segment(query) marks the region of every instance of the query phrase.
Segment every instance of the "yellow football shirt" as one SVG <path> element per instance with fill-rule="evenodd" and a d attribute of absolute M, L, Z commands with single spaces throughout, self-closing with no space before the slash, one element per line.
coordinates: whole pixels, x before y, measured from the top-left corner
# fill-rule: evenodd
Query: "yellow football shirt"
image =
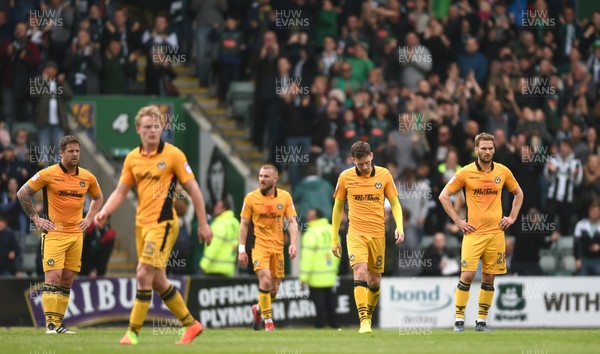
<path fill-rule="evenodd" d="M 391 174 L 386 168 L 373 165 L 372 172 L 368 175 L 361 175 L 360 171 L 355 167 L 347 169 L 340 174 L 334 193 L 334 198 L 343 201 L 348 200 L 348 207 L 349 235 L 359 235 L 370 236 L 377 238 L 385 236 L 385 217 L 384 206 L 385 198 L 391 199 L 398 197 L 398 192 Z"/>
<path fill-rule="evenodd" d="M 287 191 L 276 188 L 274 196 L 263 196 L 259 188 L 247 194 L 245 198 L 241 213 L 241 217 L 252 221 L 254 226 L 255 242 L 255 247 L 264 250 L 281 251 L 284 246 L 283 221 L 284 215 L 288 220 L 296 216 L 296 212 L 291 195 Z"/>
<path fill-rule="evenodd" d="M 83 210 L 85 198 L 85 194 L 88 193 L 95 199 L 101 192 L 96 177 L 89 171 L 81 167 L 77 167 L 74 174 L 69 174 L 66 167 L 62 163 L 58 163 L 42 170 L 35 174 L 27 183 L 36 192 L 42 189 L 43 193 L 44 216 L 55 225 L 55 229 L 48 232 L 48 234 L 76 234 L 81 235 L 82 231 L 78 226 L 83 218 Z"/>
<path fill-rule="evenodd" d="M 466 205 L 467 209 L 467 222 L 476 228 L 475 233 L 479 234 L 484 233 L 494 233 L 504 231 L 499 227 L 502 217 L 502 207 L 501 198 L 502 188 L 506 185 L 507 189 L 512 193 L 519 186 L 511 171 L 505 166 L 499 163 L 492 162 L 491 169 L 485 173 L 477 162 L 473 162 L 460 170 L 456 173 L 446 186 L 451 193 L 455 193 L 462 188 L 465 194 Z"/>
<path fill-rule="evenodd" d="M 173 145 L 161 140 L 157 149 L 149 155 L 145 154 L 141 145 L 130 152 L 126 157 L 124 162 L 120 181 L 130 186 L 136 185 L 138 196 L 138 204 L 136 214 L 136 226 L 150 226 L 168 220 L 172 220 L 176 215 L 174 208 L 174 193 L 178 182 L 184 184 L 193 179 L 194 175 L 183 152 Z"/>

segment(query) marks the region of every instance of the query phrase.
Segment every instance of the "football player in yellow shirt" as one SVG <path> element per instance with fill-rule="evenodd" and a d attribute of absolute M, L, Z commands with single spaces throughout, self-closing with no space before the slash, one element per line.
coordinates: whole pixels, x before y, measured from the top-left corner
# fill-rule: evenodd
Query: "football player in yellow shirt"
<path fill-rule="evenodd" d="M 384 201 L 385 197 L 389 200 L 396 225 L 395 236 L 396 245 L 404 241 L 402 210 L 398 198 L 398 192 L 391 174 L 386 168 L 372 165 L 373 154 L 368 143 L 359 141 L 351 145 L 352 160 L 355 166 L 340 173 L 334 194 L 335 199 L 332 216 L 332 251 L 337 258 L 341 257 L 341 245 L 339 241 L 339 231 L 344 205 L 348 200 L 348 214 L 349 228 L 347 236 L 347 244 L 349 257 L 354 276 L 354 294 L 360 322 L 359 333 L 371 333 L 371 317 L 379 299 L 381 275 L 384 271 L 385 257 L 385 222 Z"/>
<path fill-rule="evenodd" d="M 255 330 L 261 330 L 263 318 L 266 331 L 274 331 L 275 327 L 272 319 L 271 302 L 275 299 L 281 280 L 284 276 L 284 237 L 283 230 L 284 218 L 288 219 L 288 228 L 290 236 L 290 244 L 288 250 L 291 260 L 296 257 L 297 227 L 296 213 L 291 195 L 286 191 L 275 187 L 278 180 L 278 171 L 275 166 L 268 164 L 261 167 L 259 174 L 259 188 L 247 194 L 242 208 L 239 235 L 239 251 L 238 260 L 243 266 L 247 266 L 248 258 L 245 247 L 249 224 L 251 219 L 254 226 L 255 242 L 252 254 L 254 270 L 259 280 L 258 304 L 252 306 L 254 321 L 253 326 Z"/>
<path fill-rule="evenodd" d="M 506 274 L 505 243 L 504 231 L 515 222 L 523 201 L 523 193 L 512 173 L 506 166 L 493 161 L 494 151 L 494 136 L 483 132 L 475 137 L 475 145 L 474 150 L 477 156 L 477 160 L 458 171 L 450 180 L 440 194 L 439 199 L 447 214 L 464 234 L 461 253 L 461 275 L 456 291 L 456 314 L 454 332 L 464 332 L 464 311 L 468 302 L 470 286 L 481 258 L 482 264 L 482 282 L 478 300 L 479 308 L 475 331 L 491 332 L 485 321 L 493 299 L 495 274 Z M 464 191 L 467 209 L 467 219 L 462 219 L 453 207 L 450 196 L 462 189 Z M 509 216 L 503 216 L 501 198 L 504 185 L 515 196 Z"/>
<path fill-rule="evenodd" d="M 141 145 L 135 148 L 126 156 L 118 185 L 94 220 L 100 227 L 106 223 L 107 219 L 124 201 L 131 187 L 135 185 L 138 193 L 138 203 L 136 215 L 136 246 L 139 259 L 136 273 L 137 281 L 137 292 L 130 318 L 128 330 L 119 343 L 124 344 L 138 344 L 140 331 L 148 311 L 153 289 L 159 294 L 166 305 L 186 329 L 177 344 L 188 344 L 203 331 L 203 327 L 190 313 L 181 295 L 167 279 L 166 268 L 172 249 L 177 239 L 179 230 L 178 219 L 174 209 L 175 191 L 177 183 L 181 183 L 191 197 L 198 221 L 198 240 L 209 244 L 212 239 L 212 235 L 206 216 L 203 196 L 198 184 L 183 152 L 160 138 L 165 119 L 157 106 L 152 105 L 141 108 L 135 118 L 136 130 L 141 139 Z"/>

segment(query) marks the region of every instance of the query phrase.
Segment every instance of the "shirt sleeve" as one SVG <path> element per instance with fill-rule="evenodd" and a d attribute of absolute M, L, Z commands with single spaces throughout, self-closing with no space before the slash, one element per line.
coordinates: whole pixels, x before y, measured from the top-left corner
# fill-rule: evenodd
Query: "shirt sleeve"
<path fill-rule="evenodd" d="M 36 193 L 40 190 L 44 187 L 45 187 L 48 181 L 49 172 L 45 169 L 40 171 L 30 178 L 27 183 Z"/>
<path fill-rule="evenodd" d="M 455 193 L 459 190 L 464 187 L 465 183 L 465 174 L 466 169 L 464 168 L 455 173 L 455 174 L 449 181 L 446 186 L 446 187 L 451 193 Z"/>
<path fill-rule="evenodd" d="M 335 188 L 334 193 L 334 199 L 345 201 L 347 197 L 347 192 L 345 184 L 345 178 L 343 174 L 342 174 L 338 177 L 338 181 Z"/>
<path fill-rule="evenodd" d="M 286 204 L 286 208 L 285 213 L 286 218 L 289 219 L 296 216 L 297 215 L 292 197 L 288 193 L 287 197 L 288 201 Z"/>
<path fill-rule="evenodd" d="M 251 199 L 247 195 L 244 200 L 244 201 L 241 212 L 241 217 L 245 219 L 250 220 L 252 219 L 253 209 L 252 202 L 248 199 Z"/>
<path fill-rule="evenodd" d="M 101 192 L 98 182 L 96 178 L 93 174 L 90 174 L 90 178 L 88 192 L 92 197 L 93 198 L 95 198 L 99 196 Z"/>
<path fill-rule="evenodd" d="M 397 198 L 398 196 L 398 192 L 392 176 L 390 172 L 386 170 L 386 175 L 387 175 L 384 192 L 385 193 L 385 197 L 389 200 L 393 198 Z"/>
<path fill-rule="evenodd" d="M 126 184 L 130 186 L 130 187 L 134 185 L 135 181 L 131 168 L 131 159 L 130 154 L 128 154 L 125 159 L 123 165 L 121 175 L 119 182 L 125 183 Z"/>
<path fill-rule="evenodd" d="M 176 148 L 176 152 L 172 155 L 174 155 L 174 173 L 181 184 L 184 184 L 191 180 L 195 178 L 192 170 L 190 166 L 184 153 L 180 150 Z"/>
<path fill-rule="evenodd" d="M 509 192 L 512 192 L 516 190 L 519 186 L 519 185 L 511 171 L 507 168 L 506 169 L 506 179 L 505 184 Z"/>

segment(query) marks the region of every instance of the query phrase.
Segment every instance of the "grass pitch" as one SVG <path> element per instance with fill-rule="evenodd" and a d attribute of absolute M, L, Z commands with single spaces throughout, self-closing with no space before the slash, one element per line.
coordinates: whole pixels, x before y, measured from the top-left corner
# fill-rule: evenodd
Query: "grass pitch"
<path fill-rule="evenodd" d="M 525 354 L 570 353 L 599 353 L 600 330 L 557 330 L 553 329 L 533 330 L 510 330 L 500 329 L 492 333 L 482 333 L 469 330 L 463 333 L 454 333 L 450 330 L 430 330 L 408 331 L 374 329 L 374 333 L 359 335 L 356 328 L 345 328 L 339 331 L 331 329 L 318 330 L 310 329 L 279 329 L 273 333 L 248 329 L 208 329 L 190 345 L 181 346 L 173 344 L 179 337 L 178 330 L 173 328 L 160 328 L 160 331 L 145 327 L 141 333 L 139 346 L 122 346 L 117 343 L 125 332 L 125 328 L 93 328 L 79 329 L 75 335 L 46 335 L 43 329 L 23 328 L 0 329 L 0 353 L 13 354 L 62 354 L 75 353 L 98 354 L 139 353 L 149 354 L 154 353 L 229 353 L 298 354 L 331 353 L 341 354 L 350 353 L 466 353 L 518 353 Z"/>

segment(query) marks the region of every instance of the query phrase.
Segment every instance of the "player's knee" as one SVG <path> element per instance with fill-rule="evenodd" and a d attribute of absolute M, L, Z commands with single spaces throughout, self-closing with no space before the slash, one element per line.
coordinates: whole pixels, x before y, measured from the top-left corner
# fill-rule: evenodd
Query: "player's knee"
<path fill-rule="evenodd" d="M 60 284 L 61 280 L 61 272 L 49 271 L 45 273 L 45 282 L 49 284 Z"/>
<path fill-rule="evenodd" d="M 473 280 L 475 273 L 476 272 L 465 272 L 467 271 L 461 273 L 461 275 L 460 280 L 464 283 L 471 284 Z"/>
<path fill-rule="evenodd" d="M 153 270 L 151 266 L 141 263 L 140 263 L 137 268 L 136 275 L 138 286 L 139 288 L 146 289 L 152 286 L 154 278 L 153 275 Z"/>
<path fill-rule="evenodd" d="M 380 283 L 381 279 L 379 278 L 371 278 L 368 280 L 368 284 L 369 288 L 376 289 L 380 287 Z"/>
<path fill-rule="evenodd" d="M 495 277 L 494 274 L 490 274 L 484 273 L 482 275 L 482 282 L 490 284 L 493 284 L 494 282 Z"/>

